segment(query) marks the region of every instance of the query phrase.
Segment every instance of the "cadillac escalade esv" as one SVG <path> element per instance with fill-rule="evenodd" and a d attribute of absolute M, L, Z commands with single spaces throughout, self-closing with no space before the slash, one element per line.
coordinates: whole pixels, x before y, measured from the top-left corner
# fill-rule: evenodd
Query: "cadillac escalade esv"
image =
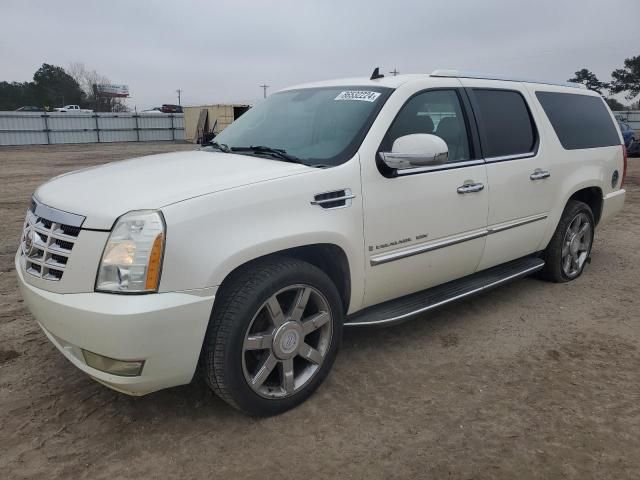
<path fill-rule="evenodd" d="M 594 231 L 623 207 L 626 154 L 615 120 L 601 96 L 586 89 L 437 70 L 432 74 L 338 80 L 287 88 L 256 105 L 202 149 L 137 158 L 61 175 L 39 187 L 28 210 L 15 264 L 24 299 L 45 334 L 70 362 L 104 385 L 134 396 L 190 382 L 198 367 L 212 390 L 230 404 L 252 415 L 273 415 L 300 404 L 323 382 L 335 360 L 344 327 L 392 324 L 533 273 L 554 282 L 568 282 L 580 276 L 589 260 Z"/>

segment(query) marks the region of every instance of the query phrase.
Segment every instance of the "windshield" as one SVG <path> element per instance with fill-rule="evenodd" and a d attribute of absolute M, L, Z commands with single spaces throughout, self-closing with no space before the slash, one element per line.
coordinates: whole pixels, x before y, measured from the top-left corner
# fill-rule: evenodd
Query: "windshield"
<path fill-rule="evenodd" d="M 354 155 L 380 109 L 393 89 L 376 87 L 325 87 L 286 91 L 274 94 L 245 113 L 215 138 L 216 143 L 242 153 L 247 153 L 246 148 L 258 146 L 281 150 L 307 164 L 314 166 L 322 165 L 331 166 L 345 162 Z M 260 150 L 251 153 L 261 155 Z"/>

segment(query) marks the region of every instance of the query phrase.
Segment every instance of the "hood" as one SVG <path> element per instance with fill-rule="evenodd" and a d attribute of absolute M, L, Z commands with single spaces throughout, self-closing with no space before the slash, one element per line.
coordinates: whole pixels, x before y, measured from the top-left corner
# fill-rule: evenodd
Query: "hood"
<path fill-rule="evenodd" d="M 109 230 L 117 218 L 128 211 L 144 209 L 158 209 L 164 206 L 198 196 L 269 180 L 314 171 L 312 167 L 275 160 L 221 152 L 185 151 L 141 157 L 88 168 L 58 176 L 38 188 L 36 196 L 40 202 L 58 209 L 86 216 L 83 228 Z"/>

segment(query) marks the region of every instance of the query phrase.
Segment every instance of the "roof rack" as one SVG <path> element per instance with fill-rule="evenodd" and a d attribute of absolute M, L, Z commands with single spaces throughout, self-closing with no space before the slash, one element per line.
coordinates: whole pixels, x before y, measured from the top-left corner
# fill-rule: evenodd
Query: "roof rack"
<path fill-rule="evenodd" d="M 466 78 L 478 79 L 497 80 L 519 82 L 534 83 L 550 85 L 564 86 L 574 88 L 587 89 L 583 84 L 577 83 L 554 82 L 526 79 L 509 77 L 504 75 L 486 74 L 475 72 L 464 72 L 456 70 L 436 69 L 429 76 L 436 77 L 443 77 Z"/>

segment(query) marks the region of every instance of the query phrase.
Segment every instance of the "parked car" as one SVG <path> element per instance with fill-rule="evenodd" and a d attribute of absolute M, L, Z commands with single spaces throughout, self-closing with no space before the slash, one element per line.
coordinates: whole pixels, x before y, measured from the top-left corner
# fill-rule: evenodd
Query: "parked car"
<path fill-rule="evenodd" d="M 640 157 L 640 141 L 638 140 L 633 139 L 629 146 L 627 148 L 627 153 L 629 157 Z"/>
<path fill-rule="evenodd" d="M 54 108 L 55 113 L 56 112 L 66 112 L 85 113 L 93 113 L 93 110 L 89 109 L 83 109 L 78 105 L 65 105 L 67 106 Z"/>
<path fill-rule="evenodd" d="M 38 187 L 27 215 L 15 264 L 24 301 L 51 342 L 77 367 L 110 388 L 136 396 L 190 382 L 198 364 L 211 389 L 229 404 L 252 415 L 273 415 L 294 407 L 307 399 L 329 374 L 345 327 L 392 325 L 536 272 L 551 282 L 569 282 L 579 277 L 589 261 L 595 229 L 609 221 L 623 207 L 626 157 L 622 139 L 611 112 L 599 94 L 581 88 L 474 77 L 454 72 L 327 81 L 289 88 L 269 96 L 220 133 L 210 145 L 202 149 L 149 156 L 61 175 Z"/>
<path fill-rule="evenodd" d="M 622 133 L 625 145 L 628 149 L 635 140 L 635 132 L 628 123 L 624 122 L 625 121 L 618 120 L 618 124 Z"/>
<path fill-rule="evenodd" d="M 43 112 L 44 110 L 43 108 L 35 106 L 22 106 L 24 107 L 20 107 L 14 111 L 33 112 Z"/>
<path fill-rule="evenodd" d="M 164 104 L 163 104 L 160 110 L 164 113 L 183 113 L 183 109 L 180 105 Z"/>
<path fill-rule="evenodd" d="M 142 114 L 162 114 L 163 112 L 161 108 L 159 107 L 154 107 L 156 108 L 147 109 L 140 112 Z"/>

